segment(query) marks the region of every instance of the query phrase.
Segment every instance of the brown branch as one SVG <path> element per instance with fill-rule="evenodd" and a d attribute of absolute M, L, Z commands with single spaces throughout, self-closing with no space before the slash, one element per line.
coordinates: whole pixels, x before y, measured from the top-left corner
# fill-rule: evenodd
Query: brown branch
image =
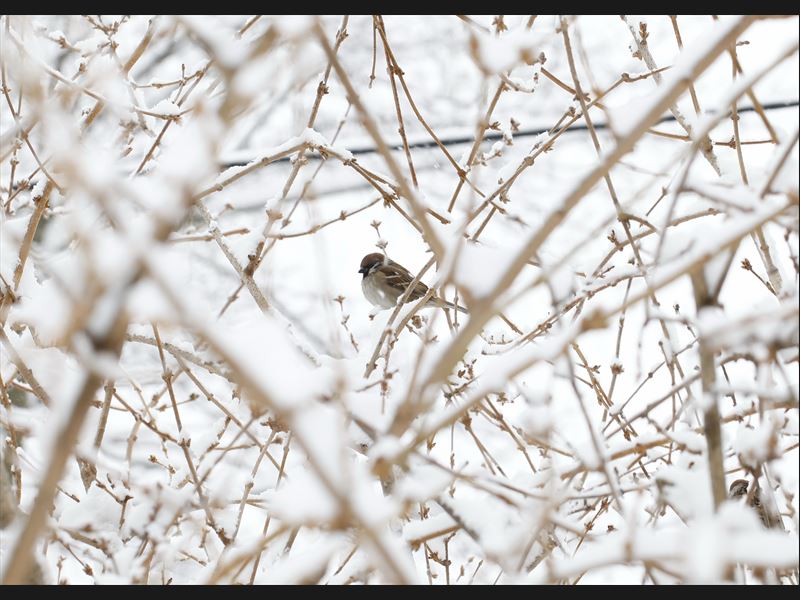
<path fill-rule="evenodd" d="M 423 238 L 433 251 L 435 256 L 442 258 L 444 248 L 426 216 L 425 212 L 416 195 L 407 183 L 403 174 L 393 157 L 389 148 L 380 133 L 375 122 L 362 103 L 358 94 L 353 87 L 349 77 L 335 54 L 326 37 L 318 20 L 315 25 L 315 32 L 322 47 L 332 64 L 340 81 L 347 91 L 348 98 L 358 111 L 363 125 L 376 144 L 379 152 L 383 157 L 398 185 L 399 191 L 408 201 L 415 219 L 423 229 Z"/>

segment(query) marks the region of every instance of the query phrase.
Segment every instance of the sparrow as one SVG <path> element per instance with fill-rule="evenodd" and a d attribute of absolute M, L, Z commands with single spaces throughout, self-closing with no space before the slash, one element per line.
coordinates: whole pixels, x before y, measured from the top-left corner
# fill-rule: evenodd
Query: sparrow
<path fill-rule="evenodd" d="M 407 269 L 380 253 L 372 253 L 365 255 L 361 262 L 359 272 L 363 274 L 362 282 L 362 289 L 365 297 L 373 305 L 386 309 L 396 306 L 398 300 L 405 292 L 414 277 Z M 434 296 L 429 299 L 424 307 L 436 307 L 456 309 L 468 315 L 468 310 Z M 407 302 L 418 300 L 428 292 L 428 288 L 423 282 L 417 282 L 406 301 Z"/>
<path fill-rule="evenodd" d="M 762 523 L 765 527 L 770 528 L 773 524 L 774 519 L 771 518 L 766 509 L 762 504 L 760 496 L 760 489 L 756 483 L 756 487 L 752 495 L 749 505 L 755 509 Z M 729 498 L 735 500 L 743 498 L 747 498 L 749 482 L 744 479 L 738 479 L 733 481 L 729 488 Z"/>

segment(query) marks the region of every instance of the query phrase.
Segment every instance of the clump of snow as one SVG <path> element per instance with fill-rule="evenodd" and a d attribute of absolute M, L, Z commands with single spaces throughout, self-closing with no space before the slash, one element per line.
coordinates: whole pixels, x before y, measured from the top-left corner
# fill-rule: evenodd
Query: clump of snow
<path fill-rule="evenodd" d="M 740 425 L 732 445 L 734 450 L 743 464 L 753 468 L 757 468 L 775 456 L 779 437 L 776 433 L 776 424 L 771 418 L 767 418 L 756 428 Z"/>
<path fill-rule="evenodd" d="M 180 106 L 168 99 L 163 99 L 149 109 L 151 112 L 166 116 L 179 116 L 183 111 Z"/>
<path fill-rule="evenodd" d="M 671 465 L 660 468 L 656 476 L 656 480 L 660 498 L 676 511 L 683 520 L 690 520 L 711 515 L 713 511 L 713 501 L 710 481 L 706 463 L 696 456 L 696 461 L 691 469 L 680 465 Z M 685 458 L 680 462 L 686 462 Z"/>
<path fill-rule="evenodd" d="M 502 74 L 523 60 L 525 62 L 533 62 L 538 53 L 536 49 L 538 45 L 534 35 L 524 28 L 518 28 L 498 36 L 481 33 L 476 33 L 474 38 L 477 44 L 477 59 L 482 67 L 493 74 Z"/>
<path fill-rule="evenodd" d="M 292 475 L 279 489 L 266 492 L 264 498 L 274 515 L 287 523 L 296 525 L 323 524 L 333 521 L 339 513 L 339 508 L 336 501 L 318 478 L 312 474 L 310 470 L 298 469 Z"/>

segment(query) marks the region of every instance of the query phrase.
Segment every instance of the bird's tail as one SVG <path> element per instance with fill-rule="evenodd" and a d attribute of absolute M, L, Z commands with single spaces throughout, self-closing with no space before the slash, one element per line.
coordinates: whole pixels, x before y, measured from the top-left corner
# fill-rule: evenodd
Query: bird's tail
<path fill-rule="evenodd" d="M 450 302 L 442 300 L 438 298 L 432 298 L 427 305 L 444 308 L 448 308 L 453 310 L 457 310 L 465 314 L 469 314 L 469 311 L 465 308 L 461 306 L 458 306 Z"/>

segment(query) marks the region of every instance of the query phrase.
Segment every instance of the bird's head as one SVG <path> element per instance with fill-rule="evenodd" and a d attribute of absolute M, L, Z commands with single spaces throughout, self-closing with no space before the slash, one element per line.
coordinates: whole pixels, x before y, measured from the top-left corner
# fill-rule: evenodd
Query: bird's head
<path fill-rule="evenodd" d="M 735 498 L 740 497 L 747 494 L 749 483 L 746 479 L 737 479 L 730 484 L 729 491 L 729 498 Z"/>
<path fill-rule="evenodd" d="M 363 273 L 364 278 L 384 263 L 385 258 L 383 254 L 379 253 L 370 253 L 363 257 L 360 266 L 359 273 Z"/>

